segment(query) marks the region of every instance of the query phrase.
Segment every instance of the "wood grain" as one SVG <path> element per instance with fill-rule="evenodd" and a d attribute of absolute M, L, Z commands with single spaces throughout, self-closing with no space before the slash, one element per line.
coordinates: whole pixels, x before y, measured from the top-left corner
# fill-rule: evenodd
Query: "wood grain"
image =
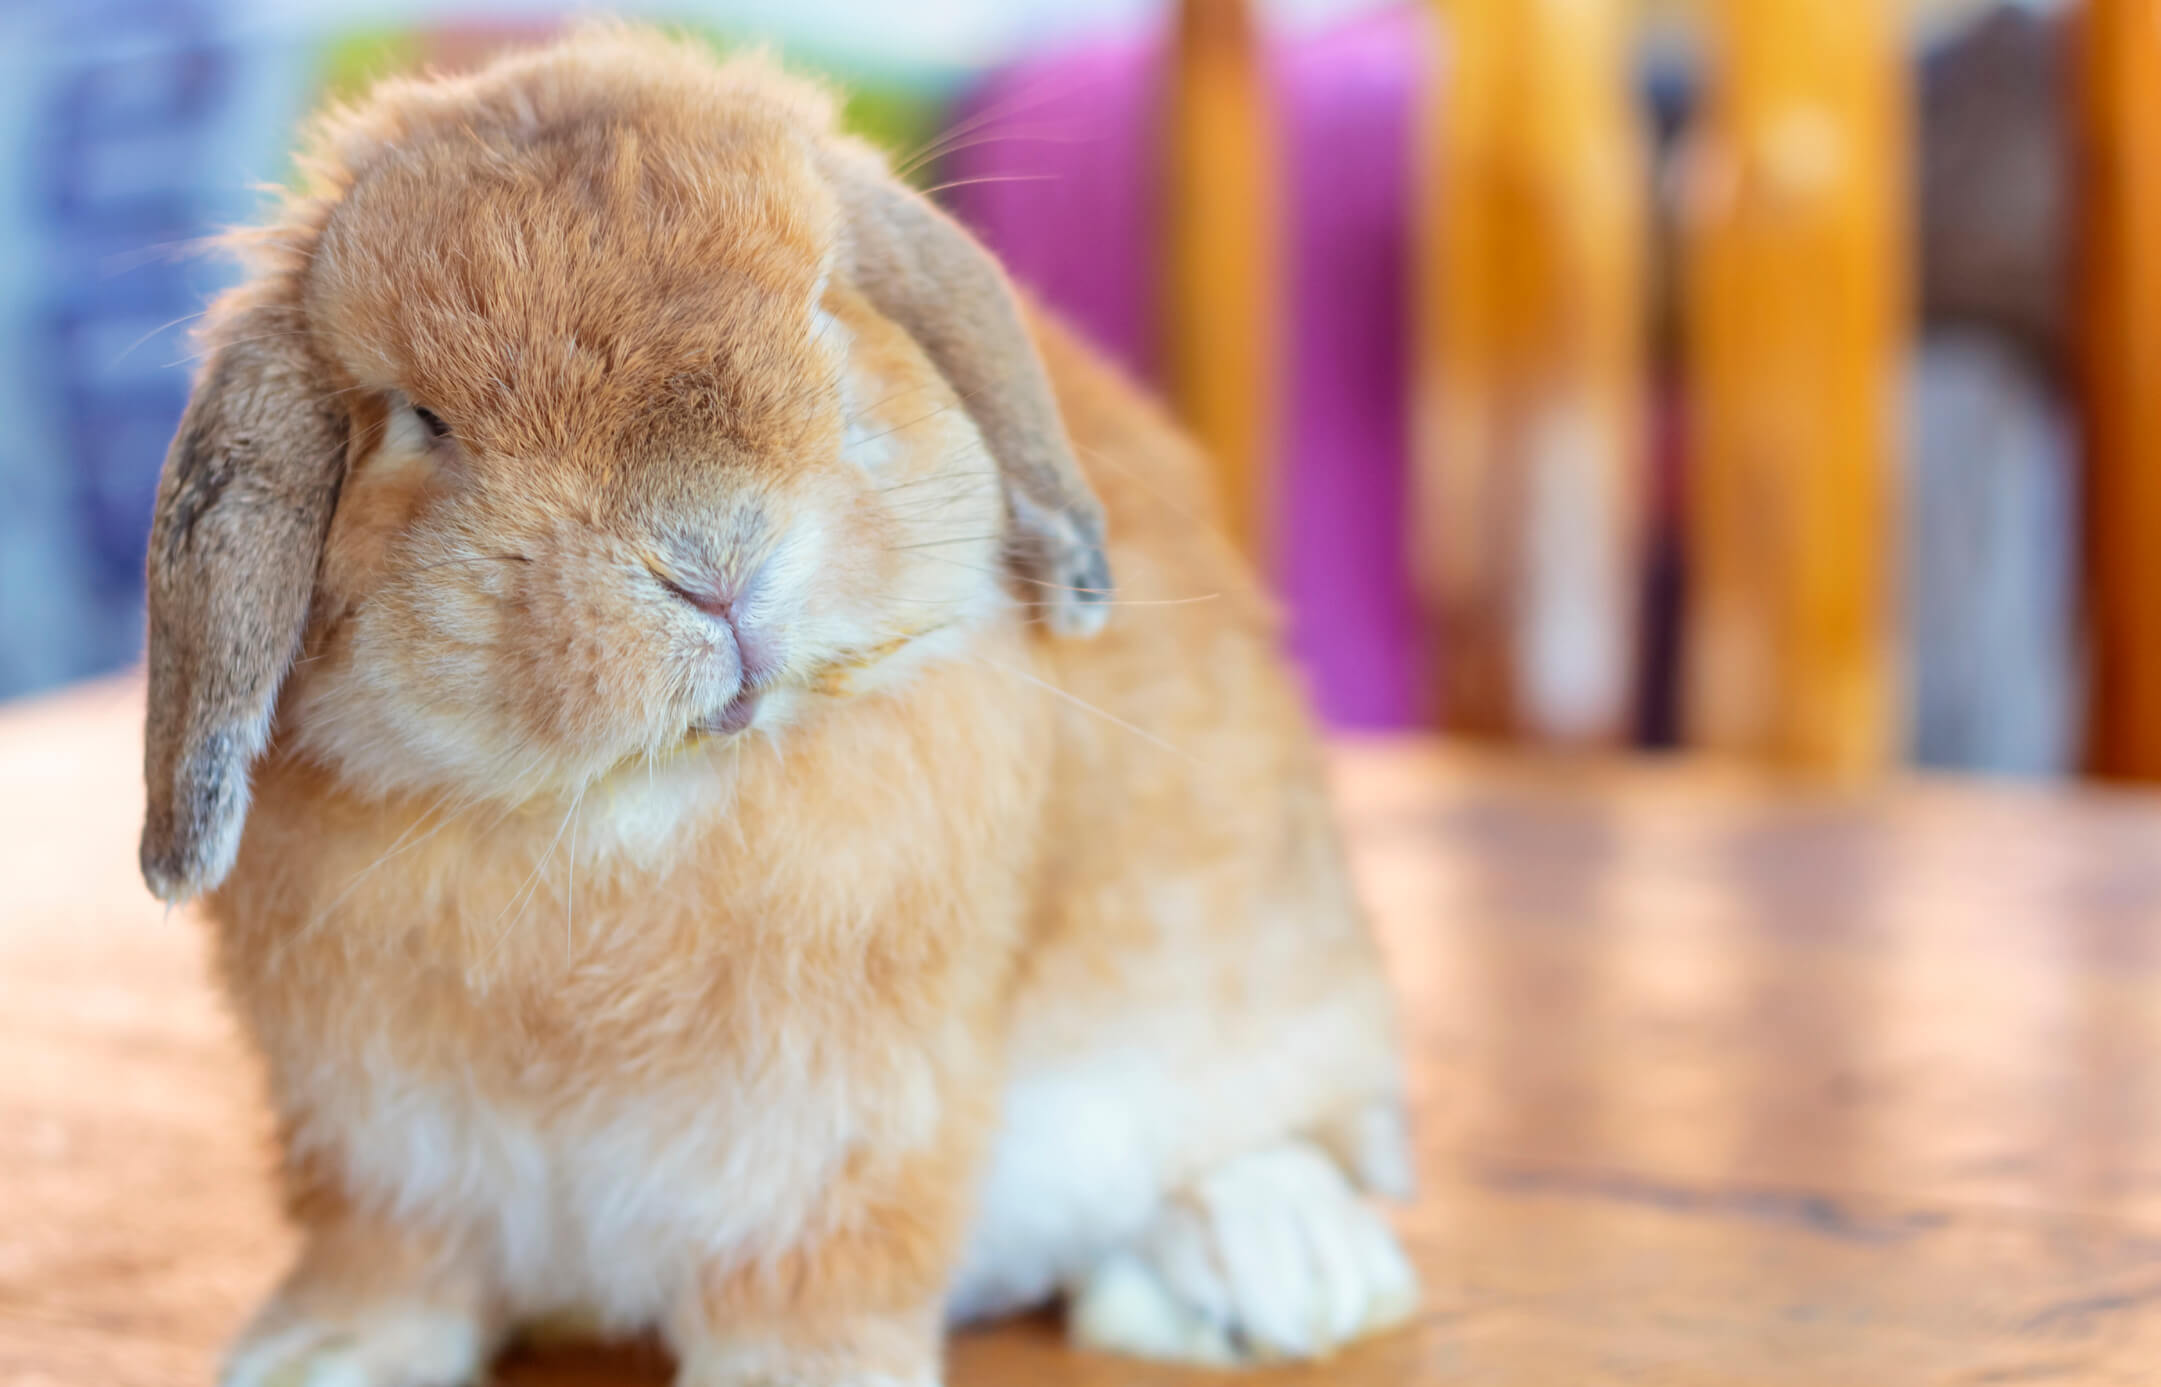
<path fill-rule="evenodd" d="M 1744 773 L 1683 764 L 1581 768 L 1469 756 L 1420 742 L 1341 747 L 1335 763 L 1358 866 L 1407 1001 L 1425 1194 L 1404 1216 L 1430 1299 L 1417 1327 L 1320 1367 L 1239 1381 L 1346 1384 L 1662 1384 L 1787 1387 L 2149 1383 L 2161 1369 L 2161 799 L 1904 784 L 1861 795 L 1787 790 Z M 267 1195 L 265 1130 L 249 1070 L 205 984 L 201 933 L 145 897 L 133 871 L 139 691 L 122 683 L 0 715 L 0 1384 L 157 1387 L 197 1381 L 288 1249 Z M 1047 1319 L 959 1338 L 950 1377 L 957 1386 L 1142 1387 L 1223 1381 L 1067 1353 Z M 501 1378 L 530 1387 L 664 1382 L 657 1352 L 562 1350 L 516 1357 Z"/>

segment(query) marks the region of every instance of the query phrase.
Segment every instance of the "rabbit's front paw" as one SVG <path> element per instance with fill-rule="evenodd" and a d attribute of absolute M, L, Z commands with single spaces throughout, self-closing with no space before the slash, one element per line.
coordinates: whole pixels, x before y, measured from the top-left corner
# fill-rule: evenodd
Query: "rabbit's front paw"
<path fill-rule="evenodd" d="M 383 1307 L 329 1320 L 282 1313 L 273 1308 L 232 1350 L 220 1379 L 221 1387 L 461 1387 L 480 1378 L 489 1347 L 479 1325 L 468 1317 L 417 1308 Z"/>
<path fill-rule="evenodd" d="M 1150 1359 L 1222 1366 L 1323 1357 L 1344 1345 L 1408 1321 L 1419 1302 L 1415 1272 L 1386 1222 L 1360 1198 L 1340 1169 L 1309 1142 L 1295 1141 L 1233 1160 L 1169 1202 L 1155 1224 L 1136 1245 L 1111 1256 L 1087 1276 L 1069 1300 L 1069 1334 L 1082 1346 Z"/>

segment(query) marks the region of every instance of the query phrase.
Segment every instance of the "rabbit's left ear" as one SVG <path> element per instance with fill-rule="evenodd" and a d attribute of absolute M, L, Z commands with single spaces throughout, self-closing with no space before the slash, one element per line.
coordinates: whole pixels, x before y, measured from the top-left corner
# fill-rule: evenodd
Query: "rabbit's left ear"
<path fill-rule="evenodd" d="M 323 547 L 344 473 L 348 421 L 328 390 L 298 309 L 261 304 L 228 316 L 168 453 L 156 501 L 147 562 L 149 691 L 145 746 L 147 810 L 140 848 L 140 866 L 151 889 L 166 901 L 182 900 L 218 885 L 234 862 L 248 805 L 250 765 L 267 744 L 276 698 L 303 636 Z"/>
<path fill-rule="evenodd" d="M 1103 629 L 1113 583 L 1106 555 L 1104 513 L 1075 460 L 1049 380 L 1003 271 L 989 253 L 952 219 L 892 176 L 881 158 L 864 146 L 844 146 L 827 152 L 825 167 L 844 214 L 839 270 L 875 308 L 911 334 L 960 397 L 999 467 L 1014 535 L 1013 567 L 1024 580 L 1039 584 L 1051 628 L 1060 635 L 1087 636 Z"/>

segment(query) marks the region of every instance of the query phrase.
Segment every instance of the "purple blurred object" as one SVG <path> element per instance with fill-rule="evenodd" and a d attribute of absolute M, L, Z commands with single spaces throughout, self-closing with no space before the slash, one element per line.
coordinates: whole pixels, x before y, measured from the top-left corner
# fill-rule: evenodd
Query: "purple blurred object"
<path fill-rule="evenodd" d="M 1286 140 L 1293 281 L 1289 325 L 1291 392 L 1278 492 L 1276 580 L 1290 610 L 1292 649 L 1307 670 L 1324 719 L 1337 728 L 1398 728 L 1416 721 L 1421 631 L 1410 571 L 1407 503 L 1414 141 L 1426 43 L 1420 10 L 1385 11 L 1311 40 L 1278 48 L 1274 71 Z"/>
<path fill-rule="evenodd" d="M 1154 326 L 1157 204 L 1151 157 L 1163 53 L 1159 43 L 1143 40 L 1029 61 L 994 72 L 958 104 L 937 179 L 945 204 L 998 253 L 1014 277 L 1140 378 L 1155 380 L 1158 360 Z"/>
<path fill-rule="evenodd" d="M 1284 147 L 1290 255 L 1288 399 L 1278 474 L 1274 583 L 1290 610 L 1292 648 L 1304 667 L 1324 719 L 1337 728 L 1393 728 L 1417 721 L 1420 628 L 1409 573 L 1407 528 L 1409 335 L 1415 117 L 1429 45 L 1418 7 L 1404 6 L 1275 46 L 1270 65 Z M 942 172 L 950 207 L 997 251 L 1014 274 L 1144 380 L 1157 380 L 1156 279 L 1161 246 L 1158 148 L 1165 56 L 1160 38 L 1033 61 L 996 73 L 963 104 L 956 121 L 967 124 Z"/>

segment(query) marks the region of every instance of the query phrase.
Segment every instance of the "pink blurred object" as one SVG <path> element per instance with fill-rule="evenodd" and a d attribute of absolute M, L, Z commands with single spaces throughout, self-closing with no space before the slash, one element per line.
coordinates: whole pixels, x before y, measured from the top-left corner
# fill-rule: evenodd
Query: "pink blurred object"
<path fill-rule="evenodd" d="M 1292 613 L 1292 647 L 1308 669 L 1324 717 L 1338 727 L 1395 728 L 1417 720 L 1420 628 L 1410 575 L 1407 506 L 1415 115 L 1427 52 L 1421 11 L 1389 11 L 1276 53 L 1291 171 L 1292 323 L 1291 404 L 1278 487 L 1278 581 Z"/>
<path fill-rule="evenodd" d="M 1405 6 L 1272 46 L 1271 71 L 1284 138 L 1291 271 L 1287 410 L 1276 478 L 1272 579 L 1291 613 L 1291 639 L 1326 721 L 1345 730 L 1402 727 L 1419 720 L 1420 633 L 1407 560 L 1408 411 L 1415 116 L 1431 47 L 1419 8 Z M 1159 254 L 1157 133 L 1166 67 L 1161 38 L 1034 59 L 991 76 L 956 111 L 956 146 L 940 172 L 949 205 L 999 253 L 1016 276 L 1143 379 L 1154 379 Z"/>
<path fill-rule="evenodd" d="M 999 254 L 1014 276 L 1136 375 L 1153 380 L 1158 357 L 1154 326 L 1157 191 L 1151 165 L 1163 52 L 1157 42 L 1144 41 L 1059 54 L 1001 69 L 987 78 L 958 104 L 937 179 L 945 204 Z"/>

